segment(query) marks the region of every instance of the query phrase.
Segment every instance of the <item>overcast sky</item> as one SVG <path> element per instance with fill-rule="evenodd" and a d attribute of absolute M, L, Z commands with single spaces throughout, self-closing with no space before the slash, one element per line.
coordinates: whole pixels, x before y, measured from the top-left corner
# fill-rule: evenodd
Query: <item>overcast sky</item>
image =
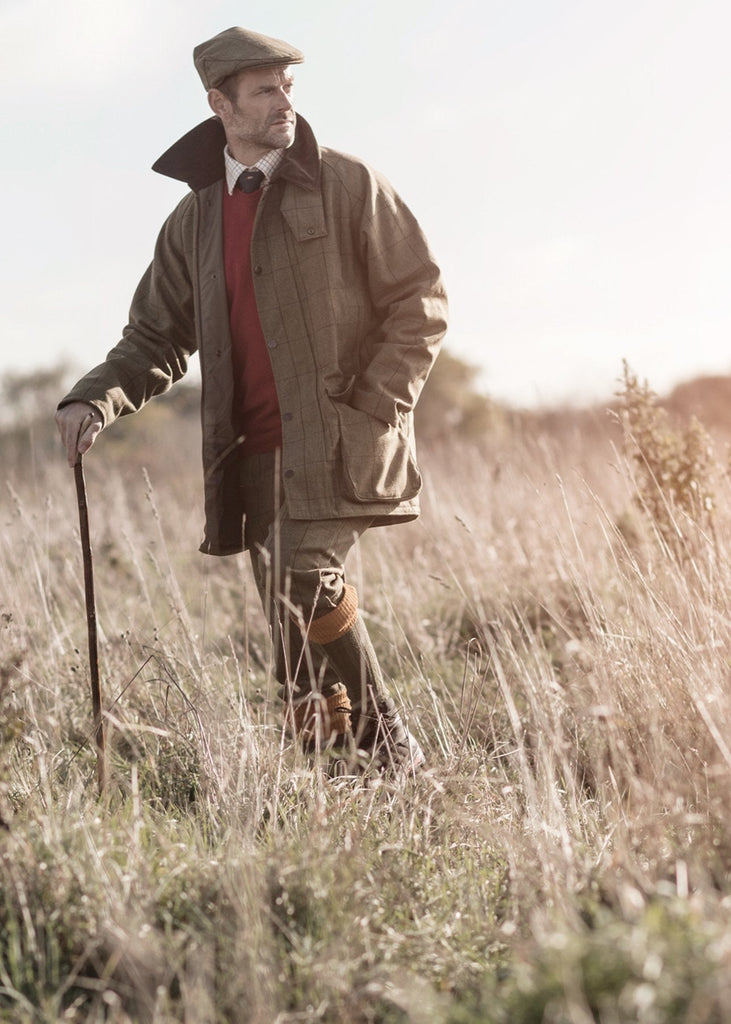
<path fill-rule="evenodd" d="M 186 188 L 150 172 L 150 165 L 169 144 L 210 112 L 190 55 L 195 44 L 236 23 L 282 38 L 305 51 L 306 63 L 296 70 L 296 103 L 323 143 L 356 154 L 389 176 L 420 220 L 443 267 L 452 309 L 448 345 L 455 354 L 480 366 L 484 388 L 492 396 L 519 406 L 600 399 L 614 391 L 623 358 L 659 392 L 700 373 L 731 373 L 731 133 L 731 76 L 728 71 L 731 6 L 727 0 L 373 0 L 289 0 L 261 5 L 193 0 L 0 0 L 3 236 L 0 290 L 1 372 L 48 367 L 65 358 L 84 370 L 99 361 L 120 335 L 134 287 L 148 263 L 160 224 Z"/>

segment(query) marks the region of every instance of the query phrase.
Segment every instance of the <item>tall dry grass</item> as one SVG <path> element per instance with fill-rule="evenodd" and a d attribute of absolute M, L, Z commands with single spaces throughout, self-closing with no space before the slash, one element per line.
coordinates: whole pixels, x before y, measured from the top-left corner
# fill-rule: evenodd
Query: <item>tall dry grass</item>
<path fill-rule="evenodd" d="M 685 516 L 681 558 L 637 500 L 636 467 L 609 426 L 559 418 L 466 446 L 456 438 L 424 453 L 424 514 L 417 524 L 367 534 L 350 564 L 374 638 L 412 729 L 428 752 L 429 768 L 418 780 L 366 788 L 354 779 L 331 780 L 294 748 L 281 725 L 264 625 L 245 558 L 210 559 L 198 554 L 200 487 L 196 428 L 150 411 L 103 435 L 86 462 L 96 573 L 102 678 L 108 719 L 111 785 L 103 801 L 95 792 L 82 575 L 72 475 L 49 437 L 7 439 L 0 551 L 2 656 L 0 664 L 1 805 L 0 1019 L 10 1021 L 472 1022 L 718 1022 L 731 1019 L 729 897 L 731 763 L 729 481 L 717 473 L 714 535 Z"/>

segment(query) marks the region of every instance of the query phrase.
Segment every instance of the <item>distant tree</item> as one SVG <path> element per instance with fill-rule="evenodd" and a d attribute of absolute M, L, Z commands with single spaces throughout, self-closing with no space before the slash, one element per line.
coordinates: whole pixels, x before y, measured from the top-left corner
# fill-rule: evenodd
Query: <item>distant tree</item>
<path fill-rule="evenodd" d="M 51 367 L 29 371 L 8 371 L 0 376 L 0 427 L 7 429 L 25 427 L 41 419 L 51 417 L 59 400 L 68 386 L 72 371 L 67 363 L 59 363 Z"/>
<path fill-rule="evenodd" d="M 698 377 L 680 384 L 670 393 L 662 404 L 673 414 L 687 419 L 694 415 L 701 419 L 704 425 L 728 433 L 731 429 L 731 376 L 715 375 Z"/>
<path fill-rule="evenodd" d="M 479 391 L 477 384 L 479 368 L 462 360 L 444 349 L 437 360 L 417 405 L 415 415 L 418 438 L 427 442 L 455 436 L 471 440 L 478 440 L 497 427 L 503 425 L 505 418 L 505 410 Z"/>

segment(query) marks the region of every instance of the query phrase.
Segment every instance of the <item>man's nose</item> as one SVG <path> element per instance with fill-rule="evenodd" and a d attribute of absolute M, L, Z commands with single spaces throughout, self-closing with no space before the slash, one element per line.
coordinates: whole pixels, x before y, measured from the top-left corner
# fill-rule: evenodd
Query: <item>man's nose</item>
<path fill-rule="evenodd" d="M 291 94 L 283 89 L 281 89 L 279 93 L 279 105 L 282 109 L 289 110 L 293 109 L 294 106 Z"/>

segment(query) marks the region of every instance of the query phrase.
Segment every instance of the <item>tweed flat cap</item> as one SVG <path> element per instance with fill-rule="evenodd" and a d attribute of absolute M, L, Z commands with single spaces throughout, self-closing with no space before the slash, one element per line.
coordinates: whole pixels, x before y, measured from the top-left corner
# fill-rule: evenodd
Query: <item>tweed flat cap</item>
<path fill-rule="evenodd" d="M 282 40 L 269 37 L 241 27 L 232 27 L 218 34 L 209 40 L 196 46 L 193 52 L 194 63 L 206 90 L 217 87 L 229 75 L 248 69 L 300 63 L 304 61 L 303 53 Z"/>

